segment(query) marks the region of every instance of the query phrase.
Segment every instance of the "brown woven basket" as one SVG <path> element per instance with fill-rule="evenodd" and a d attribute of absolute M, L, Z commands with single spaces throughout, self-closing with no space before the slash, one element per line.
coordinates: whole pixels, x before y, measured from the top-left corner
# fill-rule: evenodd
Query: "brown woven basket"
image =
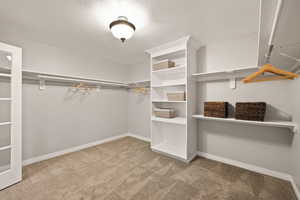
<path fill-rule="evenodd" d="M 238 119 L 243 120 L 260 121 L 264 121 L 264 119 L 266 111 L 266 105 L 268 105 L 264 102 L 237 102 L 236 105 L 235 114 L 235 118 Z"/>
<path fill-rule="evenodd" d="M 210 117 L 227 118 L 228 116 L 228 102 L 204 102 L 204 116 Z"/>
<path fill-rule="evenodd" d="M 154 64 L 153 63 L 152 70 L 154 71 L 164 69 L 175 67 L 175 63 L 173 61 L 165 60 L 158 63 Z"/>
<path fill-rule="evenodd" d="M 172 109 L 171 109 L 155 108 L 154 111 L 154 113 L 156 117 L 167 118 L 175 118 L 176 116 L 176 111 Z"/>

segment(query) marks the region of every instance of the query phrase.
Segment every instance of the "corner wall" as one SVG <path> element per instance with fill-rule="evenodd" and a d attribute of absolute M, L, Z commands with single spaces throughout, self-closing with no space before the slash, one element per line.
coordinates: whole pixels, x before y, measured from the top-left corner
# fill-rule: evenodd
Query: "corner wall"
<path fill-rule="evenodd" d="M 300 192 L 300 145 L 300 133 L 299 130 L 297 135 L 296 133 L 293 140 L 292 149 L 292 154 L 291 158 L 292 162 L 292 173 L 294 180 L 297 185 L 299 192 Z M 300 91 L 300 79 L 294 81 L 290 90 L 292 94 L 290 96 L 291 101 L 292 99 L 293 111 L 293 120 L 298 124 L 298 128 L 300 128 L 300 107 L 299 109 L 300 96 L 298 92 L 294 92 L 296 91 Z"/>
<path fill-rule="evenodd" d="M 129 91 L 128 98 L 128 132 L 137 136 L 145 138 L 150 138 L 150 121 L 151 117 L 150 106 L 150 94 L 140 94 L 133 91 Z M 149 80 L 150 78 L 150 68 L 149 63 L 140 63 L 142 64 L 131 66 L 130 69 L 130 80 L 134 82 L 134 81 Z"/>
<path fill-rule="evenodd" d="M 33 159 L 32 158 L 59 151 L 101 140 L 127 133 L 128 128 L 126 116 L 127 116 L 128 94 L 127 90 L 111 89 L 102 89 L 100 92 L 92 91 L 88 93 L 80 92 L 75 93 L 70 90 L 70 87 L 63 85 L 50 85 L 46 83 L 46 89 L 41 92 L 37 83 L 25 81 L 23 87 L 23 160 Z M 0 41 L 19 46 L 23 48 L 23 61 L 24 69 L 41 72 L 104 79 L 108 79 L 118 81 L 125 81 L 129 78 L 126 67 L 117 65 L 86 49 L 69 49 L 62 47 L 55 47 L 23 39 L 21 35 L 15 36 L 8 34 L 4 34 L 0 32 Z"/>
<path fill-rule="evenodd" d="M 279 128 L 251 126 L 218 122 L 198 121 L 199 151 L 217 156 L 284 173 L 290 174 L 291 168 L 291 152 L 293 140 L 293 134 L 287 130 Z M 290 86 L 292 82 L 288 81 L 278 81 L 262 83 L 248 84 L 238 82 L 236 90 L 229 89 L 229 81 L 214 82 L 201 84 L 198 85 L 198 112 L 201 112 L 203 105 L 203 100 L 210 101 L 228 101 L 233 105 L 238 101 L 265 101 L 269 104 L 267 118 L 272 119 L 290 119 L 294 108 L 293 105 L 286 103 L 290 101 Z M 236 39 L 207 44 L 205 48 L 200 50 L 198 57 L 199 72 L 218 70 L 247 66 L 256 66 L 258 58 L 258 38 L 257 34 L 250 34 L 250 35 Z M 143 96 L 142 98 L 135 94 L 129 94 L 129 132 L 136 135 L 146 137 L 150 137 L 150 112 L 149 108 L 150 96 Z M 138 80 L 144 79 L 145 74 L 149 73 L 149 64 L 130 67 L 132 76 Z"/>

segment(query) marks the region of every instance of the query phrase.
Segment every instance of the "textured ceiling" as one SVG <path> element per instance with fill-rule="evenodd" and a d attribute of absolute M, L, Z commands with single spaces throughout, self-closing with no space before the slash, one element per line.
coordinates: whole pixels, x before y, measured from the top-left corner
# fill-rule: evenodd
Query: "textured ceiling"
<path fill-rule="evenodd" d="M 215 0 L 101 0 L 28 0 L 24 1 L 16 0 L 1 0 L 0 13 L 0 37 L 2 32 L 21 32 L 23 37 L 39 42 L 51 45 L 60 46 L 65 46 L 73 48 L 83 48 L 89 51 L 99 52 L 100 55 L 110 59 L 115 62 L 131 65 L 145 61 L 145 50 L 152 47 L 168 41 L 174 40 L 186 35 L 193 35 L 195 39 L 204 44 L 229 39 L 246 36 L 258 32 L 259 0 L 227 0 L 225 1 Z M 126 14 L 130 20 L 137 25 L 137 30 L 132 39 L 123 44 L 112 36 L 108 29 L 109 21 L 121 14 Z"/>

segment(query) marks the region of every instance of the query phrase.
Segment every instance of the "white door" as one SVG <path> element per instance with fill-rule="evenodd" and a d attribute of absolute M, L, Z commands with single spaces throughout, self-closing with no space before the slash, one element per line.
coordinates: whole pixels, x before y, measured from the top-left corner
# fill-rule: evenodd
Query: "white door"
<path fill-rule="evenodd" d="M 0 190 L 20 181 L 21 181 L 22 177 L 22 120 L 21 116 L 22 96 L 22 50 L 23 49 L 2 43 L 0 43 Z"/>

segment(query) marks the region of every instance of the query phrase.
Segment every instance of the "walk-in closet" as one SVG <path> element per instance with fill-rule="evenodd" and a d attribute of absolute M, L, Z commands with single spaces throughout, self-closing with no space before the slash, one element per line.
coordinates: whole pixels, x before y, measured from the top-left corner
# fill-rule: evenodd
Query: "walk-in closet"
<path fill-rule="evenodd" d="M 188 1 L 172 0 L 70 0 L 66 1 L 54 0 L 2 0 L 0 7 L 0 200 L 300 200 L 300 94 L 300 50 L 300 0 L 192 0 Z"/>

